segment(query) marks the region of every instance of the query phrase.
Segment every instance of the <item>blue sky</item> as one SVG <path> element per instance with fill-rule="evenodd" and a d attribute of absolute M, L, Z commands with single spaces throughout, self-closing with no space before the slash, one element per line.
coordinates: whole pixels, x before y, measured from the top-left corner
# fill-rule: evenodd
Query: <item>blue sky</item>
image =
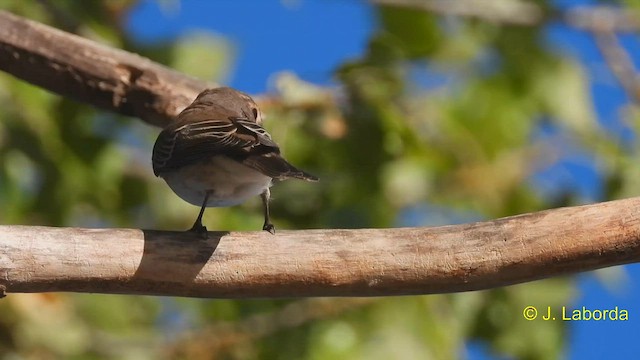
<path fill-rule="evenodd" d="M 227 85 L 252 93 L 264 93 L 268 88 L 268 80 L 272 74 L 285 70 L 292 71 L 305 80 L 321 84 L 331 83 L 332 70 L 346 59 L 358 57 L 364 51 L 369 34 L 375 27 L 375 16 L 370 6 L 364 1 L 311 0 L 267 1 L 205 1 L 188 0 L 179 2 L 179 6 L 168 5 L 164 11 L 155 1 L 142 1 L 129 18 L 128 29 L 139 42 L 156 42 L 204 29 L 217 33 L 229 39 L 235 47 L 235 57 Z M 566 355 L 570 359 L 603 358 L 630 358 L 640 354 L 640 342 L 636 340 L 640 327 L 637 310 L 640 303 L 640 265 L 624 266 L 626 273 L 618 283 L 610 286 L 592 273 L 580 274 L 577 278 L 581 294 L 571 306 L 593 308 L 624 308 L 630 310 L 629 322 L 571 322 Z M 588 34 L 556 24 L 547 28 L 547 42 L 554 48 L 567 53 L 582 62 L 592 80 L 591 89 L 599 119 L 610 131 L 626 138 L 618 114 L 619 109 L 628 99 L 611 74 L 606 72 L 603 60 L 594 42 Z M 543 175 L 549 181 L 577 186 L 586 199 L 596 200 L 599 194 L 597 174 L 590 168 L 588 160 L 578 159 L 574 162 L 562 163 Z M 473 348 L 467 352 L 470 359 L 485 359 L 490 357 L 481 350 Z M 637 49 L 638 45 L 631 37 L 622 38 L 626 46 Z M 592 1 L 565 0 L 557 2 L 569 6 Z M 563 178 L 554 179 L 557 173 L 564 173 Z"/>
<path fill-rule="evenodd" d="M 368 36 L 374 25 L 372 9 L 360 1 L 303 1 L 232 1 L 228 0 L 207 2 L 189 0 L 180 2 L 179 6 L 167 6 L 163 8 L 153 1 L 142 1 L 140 6 L 133 12 L 129 22 L 129 28 L 136 39 L 143 42 L 154 42 L 203 29 L 222 35 L 231 41 L 236 48 L 236 58 L 227 85 L 237 88 L 249 93 L 262 93 L 267 89 L 268 79 L 274 73 L 285 70 L 293 70 L 303 79 L 322 84 L 329 83 L 333 68 L 345 59 L 359 56 L 365 48 Z"/>

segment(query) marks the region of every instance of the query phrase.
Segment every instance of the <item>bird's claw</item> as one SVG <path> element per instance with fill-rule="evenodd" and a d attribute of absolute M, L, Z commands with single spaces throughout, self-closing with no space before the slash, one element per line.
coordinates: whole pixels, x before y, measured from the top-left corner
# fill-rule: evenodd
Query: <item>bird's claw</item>
<path fill-rule="evenodd" d="M 194 226 L 190 229 L 187 231 L 195 233 L 201 236 L 202 238 L 207 239 L 208 237 L 208 231 L 206 227 L 200 224 L 194 224 Z"/>
<path fill-rule="evenodd" d="M 275 235 L 275 226 L 273 224 L 269 223 L 265 223 L 263 226 L 263 230 L 267 231 L 272 234 Z"/>

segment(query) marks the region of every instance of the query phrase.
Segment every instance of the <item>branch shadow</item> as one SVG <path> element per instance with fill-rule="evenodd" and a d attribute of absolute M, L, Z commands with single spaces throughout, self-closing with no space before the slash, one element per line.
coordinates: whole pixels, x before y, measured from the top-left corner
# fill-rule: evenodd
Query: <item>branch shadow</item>
<path fill-rule="evenodd" d="M 176 232 L 149 230 L 143 230 L 144 246 L 142 257 L 131 281 L 136 283 L 136 288 L 145 294 L 188 296 L 188 289 L 194 281 L 200 272 L 213 256 L 223 236 L 228 235 L 226 231 L 209 232 L 206 239 L 200 235 L 190 232 Z"/>

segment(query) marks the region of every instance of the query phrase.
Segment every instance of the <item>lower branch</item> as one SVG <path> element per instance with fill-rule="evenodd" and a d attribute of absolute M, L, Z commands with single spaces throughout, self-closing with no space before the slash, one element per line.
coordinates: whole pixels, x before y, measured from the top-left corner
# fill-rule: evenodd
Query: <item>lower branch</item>
<path fill-rule="evenodd" d="M 325 320 L 375 303 L 378 298 L 314 298 L 299 300 L 271 312 L 258 313 L 237 321 L 230 322 L 218 321 L 201 329 L 196 332 L 188 333 L 168 347 L 167 352 L 170 358 L 195 359 L 207 356 L 202 354 L 215 354 L 219 357 L 224 354 L 266 337 L 274 335 L 278 332 L 298 327 L 317 320 Z"/>
<path fill-rule="evenodd" d="M 591 205 L 557 209 L 472 224 L 423 228 L 279 231 L 275 236 L 265 232 L 211 232 L 206 240 L 190 233 L 126 229 L 91 229 L 14 226 L 0 226 L 0 284 L 8 293 L 60 291 L 228 298 L 329 296 L 374 296 L 443 293 L 484 289 L 640 261 L 640 197 Z"/>

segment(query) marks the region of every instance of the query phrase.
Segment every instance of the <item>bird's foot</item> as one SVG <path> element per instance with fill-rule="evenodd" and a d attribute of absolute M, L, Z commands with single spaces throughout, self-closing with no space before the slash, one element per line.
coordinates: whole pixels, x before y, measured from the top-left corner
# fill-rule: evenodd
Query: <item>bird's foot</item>
<path fill-rule="evenodd" d="M 275 226 L 273 224 L 269 223 L 265 223 L 263 226 L 263 230 L 267 231 L 272 234 L 275 235 Z"/>
<path fill-rule="evenodd" d="M 202 238 L 207 239 L 208 237 L 208 231 L 206 227 L 201 224 L 197 224 L 197 223 L 193 225 L 191 229 L 187 230 L 190 232 L 195 233 L 201 236 Z"/>

